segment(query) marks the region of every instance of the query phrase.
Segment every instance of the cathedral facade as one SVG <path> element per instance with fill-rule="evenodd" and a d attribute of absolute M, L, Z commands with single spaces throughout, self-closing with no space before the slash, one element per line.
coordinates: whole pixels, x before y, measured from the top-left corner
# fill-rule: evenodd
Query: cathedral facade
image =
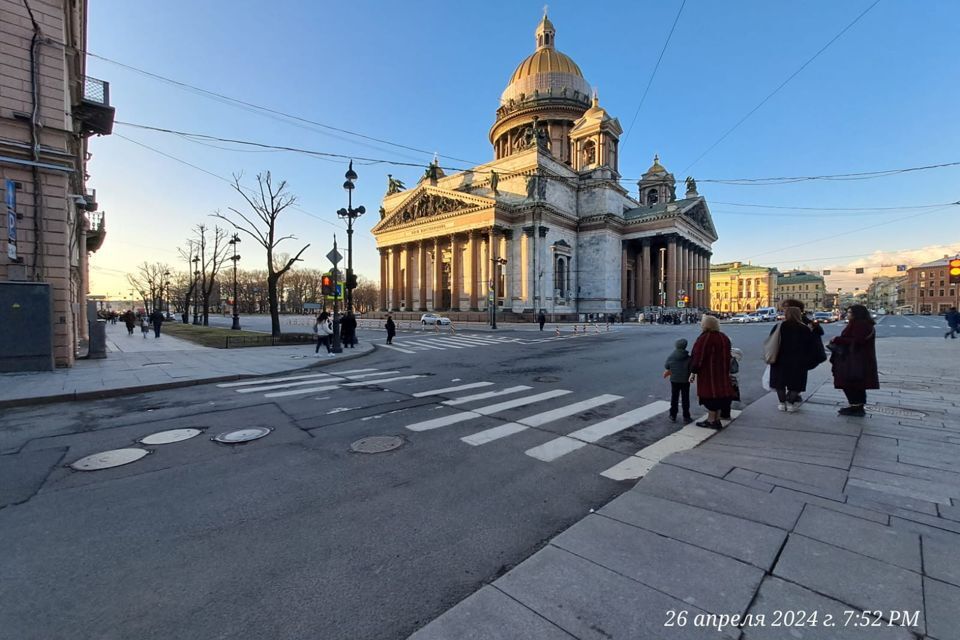
<path fill-rule="evenodd" d="M 630 314 L 655 307 L 708 309 L 711 244 L 718 239 L 707 204 L 688 177 L 683 198 L 677 198 L 675 178 L 660 163 L 658 156 L 640 179 L 635 198 L 621 184 L 618 166 L 619 121 L 604 110 L 574 61 L 555 48 L 555 28 L 545 15 L 536 29 L 536 50 L 518 65 L 501 97 L 489 138 L 495 152 L 493 162 L 447 176 L 435 159 L 415 186 L 408 189 L 391 177 L 373 233 L 380 253 L 380 307 L 386 311 L 487 311 L 495 304 L 497 310 L 530 316 L 542 310 L 553 317 L 574 319 L 584 314 Z"/>

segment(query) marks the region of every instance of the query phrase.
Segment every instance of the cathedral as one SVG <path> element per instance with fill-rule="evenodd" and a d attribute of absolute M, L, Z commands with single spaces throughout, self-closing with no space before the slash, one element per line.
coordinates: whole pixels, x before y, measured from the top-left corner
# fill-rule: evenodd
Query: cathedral
<path fill-rule="evenodd" d="M 502 94 L 489 136 L 495 160 L 448 176 L 435 159 L 416 185 L 408 188 L 390 176 L 374 232 L 380 256 L 380 306 L 383 311 L 408 312 L 441 311 L 467 320 L 494 307 L 508 316 L 530 318 L 541 310 L 555 319 L 579 319 L 589 314 L 631 314 L 655 309 L 708 308 L 711 246 L 718 238 L 708 207 L 691 177 L 686 179 L 683 197 L 677 198 L 675 178 L 656 158 L 637 184 L 636 197 L 620 184 L 618 144 L 623 127 L 601 105 L 575 62 L 556 48 L 556 30 L 545 14 L 536 29 L 536 50 L 518 65 Z"/>

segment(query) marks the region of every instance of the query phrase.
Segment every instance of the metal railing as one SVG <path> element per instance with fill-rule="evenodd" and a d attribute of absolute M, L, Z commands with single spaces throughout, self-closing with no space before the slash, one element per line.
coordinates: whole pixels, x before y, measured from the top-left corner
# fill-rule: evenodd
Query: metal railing
<path fill-rule="evenodd" d="M 95 233 L 100 231 L 104 225 L 104 214 L 101 212 L 96 212 L 92 213 L 87 213 L 88 231 Z"/>
<path fill-rule="evenodd" d="M 86 101 L 106 106 L 110 106 L 109 93 L 109 82 L 86 76 L 84 78 L 84 86 L 83 99 Z"/>

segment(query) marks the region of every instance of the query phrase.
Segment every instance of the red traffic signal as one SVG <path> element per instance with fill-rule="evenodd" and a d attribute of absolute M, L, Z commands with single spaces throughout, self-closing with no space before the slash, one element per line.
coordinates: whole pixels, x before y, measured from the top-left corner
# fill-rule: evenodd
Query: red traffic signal
<path fill-rule="evenodd" d="M 326 296 L 330 296 L 334 295 L 334 284 L 332 276 L 328 275 L 322 275 L 321 282 L 321 291 L 322 295 Z"/>
<path fill-rule="evenodd" d="M 956 258 L 950 260 L 948 264 L 949 284 L 960 284 L 960 258 Z"/>

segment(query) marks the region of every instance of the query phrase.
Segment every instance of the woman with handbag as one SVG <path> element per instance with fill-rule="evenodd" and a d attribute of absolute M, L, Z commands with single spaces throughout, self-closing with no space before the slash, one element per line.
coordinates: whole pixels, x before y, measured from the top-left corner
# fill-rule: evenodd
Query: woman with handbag
<path fill-rule="evenodd" d="M 776 357 L 770 365 L 770 387 L 777 391 L 779 411 L 795 412 L 800 406 L 800 393 L 806 391 L 807 371 L 822 362 L 822 344 L 818 345 L 819 338 L 810 327 L 804 324 L 801 309 L 795 306 L 784 306 L 784 319 L 780 326 L 780 337 Z"/>
<path fill-rule="evenodd" d="M 718 416 L 735 393 L 731 383 L 730 363 L 731 359 L 731 344 L 729 338 L 721 332 L 718 318 L 704 314 L 701 322 L 702 332 L 694 344 L 690 360 L 691 382 L 696 382 L 698 400 L 708 411 L 708 419 L 696 423 L 697 426 L 720 430 L 723 426 Z"/>
<path fill-rule="evenodd" d="M 331 345 L 331 338 L 333 333 L 331 324 L 329 320 L 329 315 L 327 311 L 322 311 L 316 320 L 313 330 L 317 337 L 317 341 L 315 350 L 315 354 L 318 358 L 321 345 L 325 346 L 328 355 L 333 356 Z"/>
<path fill-rule="evenodd" d="M 842 390 L 846 396 L 849 406 L 839 410 L 838 415 L 865 417 L 866 390 L 878 389 L 879 385 L 875 347 L 875 336 L 874 323 L 866 307 L 862 305 L 852 305 L 847 311 L 847 325 L 840 336 L 833 338 L 828 347 L 832 353 L 830 360 L 832 365 L 834 380 L 834 387 Z"/>

